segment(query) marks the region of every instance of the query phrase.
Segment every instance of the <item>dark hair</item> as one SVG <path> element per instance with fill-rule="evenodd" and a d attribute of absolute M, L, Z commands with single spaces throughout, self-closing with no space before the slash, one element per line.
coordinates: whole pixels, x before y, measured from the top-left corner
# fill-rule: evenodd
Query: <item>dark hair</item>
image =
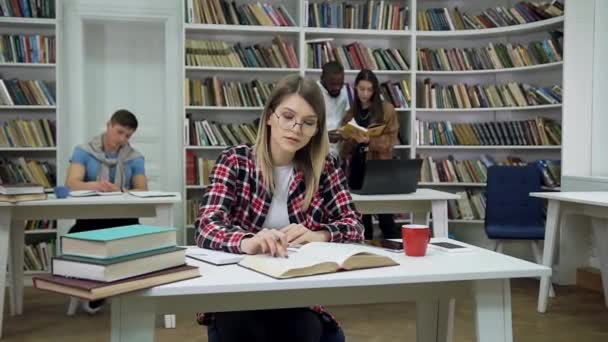
<path fill-rule="evenodd" d="M 356 77 L 354 84 L 354 92 L 355 94 L 353 104 L 353 111 L 355 116 L 360 117 L 363 109 L 357 90 L 357 86 L 360 81 L 368 81 L 372 84 L 373 94 L 370 100 L 371 104 L 369 110 L 370 116 L 371 118 L 370 123 L 380 123 L 384 121 L 384 116 L 381 96 L 379 82 L 375 74 L 370 69 L 362 69 Z"/>
<path fill-rule="evenodd" d="M 138 121 L 133 113 L 125 109 L 120 109 L 114 112 L 110 120 L 111 124 L 116 124 L 136 130 L 138 126 Z"/>
<path fill-rule="evenodd" d="M 322 71 L 321 78 L 324 78 L 324 76 L 334 75 L 338 74 L 342 74 L 344 73 L 344 69 L 342 65 L 336 61 L 332 61 L 325 63 L 322 67 Z"/>

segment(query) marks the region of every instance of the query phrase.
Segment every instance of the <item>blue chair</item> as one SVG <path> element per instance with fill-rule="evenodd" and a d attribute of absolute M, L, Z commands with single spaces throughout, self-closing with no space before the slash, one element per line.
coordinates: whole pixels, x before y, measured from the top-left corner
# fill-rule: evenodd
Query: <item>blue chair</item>
<path fill-rule="evenodd" d="M 533 165 L 526 166 L 491 166 L 488 170 L 486 193 L 486 206 L 485 231 L 489 239 L 495 240 L 495 251 L 502 254 L 504 242 L 508 240 L 529 240 L 534 258 L 537 263 L 542 264 L 540 248 L 540 241 L 544 240 L 545 222 L 544 203 L 542 199 L 530 197 L 529 193 L 542 191 L 542 176 L 538 168 Z M 553 288 L 550 293 L 553 297 Z"/>
<path fill-rule="evenodd" d="M 337 330 L 329 332 L 325 332 L 321 337 L 320 342 L 345 342 L 345 336 L 341 328 L 338 328 Z M 207 327 L 208 342 L 220 342 L 219 334 L 217 329 L 213 324 Z"/>

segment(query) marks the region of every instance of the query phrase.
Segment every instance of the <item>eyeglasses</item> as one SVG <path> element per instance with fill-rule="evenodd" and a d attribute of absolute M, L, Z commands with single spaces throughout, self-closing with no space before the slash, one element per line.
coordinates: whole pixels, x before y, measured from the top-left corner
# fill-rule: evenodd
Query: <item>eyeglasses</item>
<path fill-rule="evenodd" d="M 298 124 L 301 128 L 301 131 L 303 135 L 310 137 L 314 136 L 316 134 L 318 127 L 318 121 L 315 119 L 307 119 L 300 123 L 297 122 L 296 115 L 290 112 L 286 112 L 278 114 L 275 112 L 272 113 L 278 118 L 278 124 L 281 129 L 290 130 L 294 130 Z"/>

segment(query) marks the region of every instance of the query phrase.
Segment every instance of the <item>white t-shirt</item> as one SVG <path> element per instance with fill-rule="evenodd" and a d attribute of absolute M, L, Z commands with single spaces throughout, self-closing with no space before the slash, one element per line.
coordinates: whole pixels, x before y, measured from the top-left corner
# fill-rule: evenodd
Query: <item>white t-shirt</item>
<path fill-rule="evenodd" d="M 328 131 L 334 130 L 340 127 L 340 124 L 345 114 L 350 108 L 347 89 L 343 86 L 338 97 L 332 97 L 321 83 L 320 81 L 317 81 L 323 95 L 325 101 L 326 111 L 326 125 Z M 330 151 L 338 156 L 338 144 L 330 144 Z"/>
<path fill-rule="evenodd" d="M 268 213 L 263 224 L 263 228 L 276 229 L 280 229 L 290 224 L 287 204 L 289 192 L 289 187 L 293 172 L 293 165 L 286 166 L 275 166 L 273 172 L 274 172 L 275 190 Z"/>

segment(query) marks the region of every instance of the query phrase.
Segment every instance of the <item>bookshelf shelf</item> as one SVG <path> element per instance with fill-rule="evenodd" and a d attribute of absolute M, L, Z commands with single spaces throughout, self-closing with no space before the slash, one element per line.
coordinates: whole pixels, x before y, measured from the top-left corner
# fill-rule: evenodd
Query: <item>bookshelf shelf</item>
<path fill-rule="evenodd" d="M 42 271 L 24 271 L 24 275 L 28 276 L 37 275 L 45 274 L 49 274 L 52 272 L 49 270 L 44 270 Z"/>
<path fill-rule="evenodd" d="M 187 184 L 186 189 L 193 190 L 198 190 L 203 189 L 207 186 L 203 185 L 188 185 Z"/>
<path fill-rule="evenodd" d="M 56 233 L 57 231 L 57 229 L 35 229 L 33 230 L 26 230 L 24 233 L 27 235 L 48 234 L 51 233 Z"/>
<path fill-rule="evenodd" d="M 409 70 L 373 70 L 373 72 L 377 75 L 410 75 L 412 72 Z M 318 74 L 320 75 L 322 71 L 321 69 L 306 69 L 305 72 L 311 74 Z M 345 74 L 348 75 L 354 75 L 358 74 L 361 70 L 345 70 Z"/>
<path fill-rule="evenodd" d="M 428 186 L 439 187 L 437 186 L 446 187 L 485 187 L 487 183 L 477 183 L 457 182 L 419 182 L 418 185 L 421 186 Z"/>
<path fill-rule="evenodd" d="M 57 64 L 53 63 L 0 63 L 0 68 L 55 68 Z"/>
<path fill-rule="evenodd" d="M 440 150 L 444 149 L 449 150 L 557 150 L 561 149 L 561 145 L 498 145 L 418 145 L 415 149 L 426 150 Z"/>
<path fill-rule="evenodd" d="M 56 151 L 56 147 L 0 147 L 0 151 L 9 152 L 54 152 Z"/>
<path fill-rule="evenodd" d="M 189 33 L 206 31 L 215 32 L 220 31 L 224 34 L 231 34 L 242 35 L 243 33 L 288 34 L 298 34 L 301 29 L 300 27 L 268 26 L 240 25 L 199 24 L 185 23 L 184 26 L 185 31 Z"/>
<path fill-rule="evenodd" d="M 57 106 L 50 106 L 30 105 L 16 105 L 12 106 L 8 105 L 0 105 L 0 110 L 55 110 Z"/>
<path fill-rule="evenodd" d="M 536 110 L 540 110 L 561 108 L 563 104 L 553 104 L 551 105 L 523 106 L 521 107 L 499 107 L 477 108 L 416 108 L 415 110 L 418 112 L 484 112 L 507 111 L 513 111 Z"/>
<path fill-rule="evenodd" d="M 198 111 L 258 111 L 263 110 L 263 107 L 232 107 L 210 106 L 186 106 L 185 109 L 189 111 L 195 110 Z"/>
<path fill-rule="evenodd" d="M 391 38 L 408 37 L 412 35 L 412 32 L 408 30 L 383 30 L 361 29 L 326 28 L 309 27 L 304 29 L 304 33 L 311 36 L 328 35 L 338 36 L 343 37 L 350 37 L 357 38 L 367 36 L 374 37 Z"/>
<path fill-rule="evenodd" d="M 410 145 L 398 145 L 394 146 L 394 149 L 398 150 L 402 150 L 409 149 L 413 146 Z"/>
<path fill-rule="evenodd" d="M 510 35 L 544 31 L 561 26 L 564 22 L 564 16 L 553 18 L 535 22 L 525 24 L 494 28 L 474 30 L 441 31 L 416 31 L 415 35 L 418 37 L 425 38 L 439 39 L 460 37 L 467 38 L 485 38 Z"/>
<path fill-rule="evenodd" d="M 13 28 L 38 27 L 47 28 L 52 29 L 56 24 L 56 19 L 42 18 L 34 18 L 12 17 L 0 17 L 0 26 L 9 26 Z"/>
<path fill-rule="evenodd" d="M 221 151 L 231 146 L 186 146 L 186 150 L 199 150 L 206 151 L 204 150 L 215 151 Z"/>
<path fill-rule="evenodd" d="M 552 62 L 554 63 L 549 63 L 529 66 L 509 68 L 497 69 L 472 70 L 462 71 L 434 71 L 420 70 L 416 71 L 416 75 L 425 76 L 455 76 L 470 75 L 489 74 L 512 73 L 523 72 L 540 71 L 544 71 L 548 69 L 558 69 L 563 67 L 563 62 Z"/>
<path fill-rule="evenodd" d="M 277 73 L 295 73 L 300 71 L 300 69 L 294 68 L 244 68 L 224 67 L 202 66 L 185 66 L 185 71 L 202 71 L 225 72 L 235 72 L 242 73 L 249 72 L 264 73 L 268 72 Z"/>
<path fill-rule="evenodd" d="M 484 224 L 485 222 L 485 220 L 478 220 L 480 219 L 475 220 L 457 219 L 452 219 L 448 220 L 448 223 L 452 223 L 471 224 Z"/>

